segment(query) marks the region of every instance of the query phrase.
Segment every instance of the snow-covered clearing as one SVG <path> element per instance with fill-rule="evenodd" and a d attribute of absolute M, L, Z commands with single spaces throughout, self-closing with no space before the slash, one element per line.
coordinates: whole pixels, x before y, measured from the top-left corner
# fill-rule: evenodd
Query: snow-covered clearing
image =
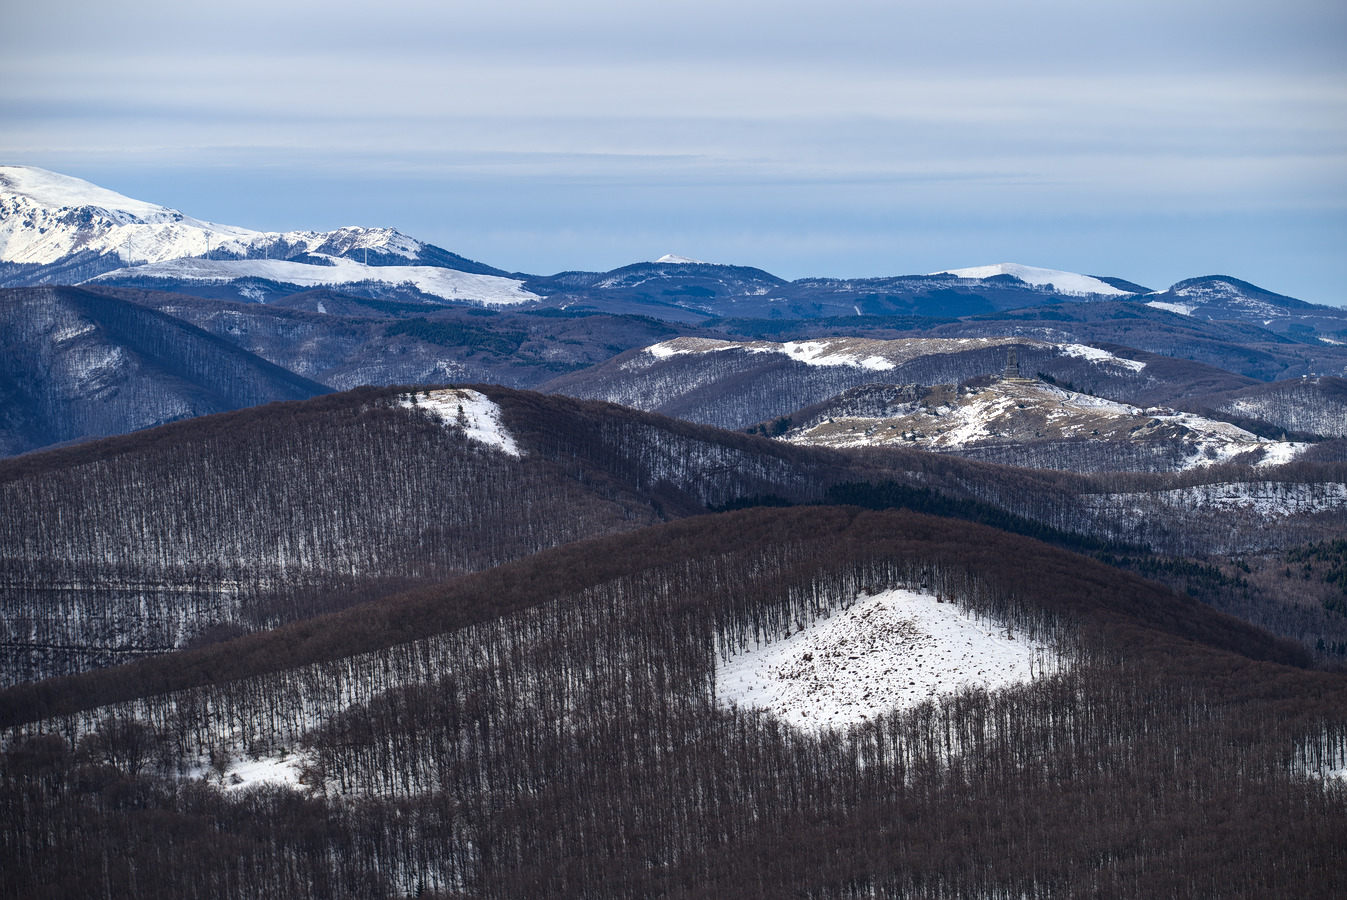
<path fill-rule="evenodd" d="M 892 408 L 887 415 L 871 416 L 826 412 L 782 437 L 792 443 L 836 447 L 884 446 L 899 443 L 936 451 L 959 451 L 986 445 L 1077 439 L 1139 443 L 1178 438 L 1188 446 L 1187 457 L 1175 466 L 1179 469 L 1206 467 L 1257 452 L 1255 466 L 1264 467 L 1288 463 L 1309 448 L 1310 444 L 1269 440 L 1225 422 L 1163 408 L 1144 409 L 1043 383 L 1002 381 L 984 388 L 960 391 L 956 397 L 936 405 L 918 404 Z"/>
<path fill-rule="evenodd" d="M 308 759 L 300 753 L 288 753 L 284 756 L 263 757 L 255 760 L 246 758 L 231 764 L 223 775 L 223 784 L 226 789 L 242 789 L 263 785 L 274 785 L 300 788 L 300 772 Z"/>
<path fill-rule="evenodd" d="M 468 439 L 493 447 L 513 456 L 522 456 L 517 443 L 504 425 L 499 406 L 478 391 L 452 388 L 404 395 L 400 402 L 402 406 L 413 409 L 420 408 L 432 412 L 447 425 L 461 427 Z"/>
<path fill-rule="evenodd" d="M 966 688 L 999 689 L 1027 681 L 1040 674 L 1061 669 L 1061 661 L 1051 648 L 989 621 L 981 620 L 929 594 L 899 588 L 859 599 L 847 609 L 840 609 L 781 640 L 736 654 L 716 671 L 716 693 L 721 702 L 763 708 L 795 727 L 815 731 L 831 727 L 844 727 Z"/>

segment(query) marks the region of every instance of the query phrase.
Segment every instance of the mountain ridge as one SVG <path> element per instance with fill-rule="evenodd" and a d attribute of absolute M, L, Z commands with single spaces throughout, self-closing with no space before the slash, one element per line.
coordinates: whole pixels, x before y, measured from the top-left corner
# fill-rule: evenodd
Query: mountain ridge
<path fill-rule="evenodd" d="M 708 263 L 672 254 L 604 272 L 569 271 L 546 276 L 507 272 L 416 240 L 391 229 L 349 226 L 329 232 L 260 232 L 193 219 L 175 210 L 128 198 L 80 180 L 31 167 L 0 167 L 0 287 L 99 279 L 106 284 L 185 291 L 230 286 L 236 299 L 262 301 L 319 286 L 337 286 L 369 297 L 407 299 L 428 303 L 517 304 L 591 309 L 621 314 L 637 312 L 691 324 L 725 316 L 809 318 L 845 315 L 967 316 L 1061 302 L 1085 302 L 1130 297 L 1162 309 L 1192 310 L 1205 317 L 1272 324 L 1282 334 L 1347 343 L 1347 311 L 1293 300 L 1225 275 L 1179 281 L 1165 291 L 1153 291 L 1123 278 L 1082 274 L 1009 263 L 951 269 L 931 274 L 865 278 L 804 278 L 788 281 L 754 267 Z M 1218 282 L 1233 287 L 1223 293 L 1210 287 Z"/>

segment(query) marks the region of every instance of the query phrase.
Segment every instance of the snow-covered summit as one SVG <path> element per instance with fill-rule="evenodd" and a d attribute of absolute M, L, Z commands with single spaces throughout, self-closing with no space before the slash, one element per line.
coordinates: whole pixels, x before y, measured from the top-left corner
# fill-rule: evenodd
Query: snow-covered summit
<path fill-rule="evenodd" d="M 1130 292 L 1118 288 L 1092 276 L 1013 263 L 1001 263 L 967 268 L 941 270 L 930 274 L 934 275 L 947 274 L 969 279 L 984 279 L 1002 275 L 1009 275 L 1031 285 L 1040 286 L 1051 285 L 1056 292 L 1071 295 L 1129 296 Z"/>
<path fill-rule="evenodd" d="M 0 166 L 0 262 L 20 270 L 10 283 L 70 283 L 131 278 L 216 283 L 258 278 L 304 286 L 372 283 L 410 288 L 446 300 L 489 303 L 518 303 L 538 299 L 505 273 L 420 242 L 393 229 L 347 226 L 331 231 L 263 232 L 196 219 L 170 208 L 130 198 L 80 179 L 32 167 Z"/>
<path fill-rule="evenodd" d="M 135 200 L 76 178 L 30 167 L 0 166 L 0 262 L 46 266 L 79 253 L 113 257 L 122 264 L 138 264 L 188 256 L 206 255 L 213 246 L 217 251 L 229 246 L 234 252 L 262 237 L 258 232 L 197 220 L 170 208 Z"/>
<path fill-rule="evenodd" d="M 119 265 L 140 265 L 187 258 L 287 258 L 314 253 L 341 255 L 364 251 L 416 261 L 425 245 L 390 228 L 344 227 L 334 231 L 263 232 L 191 218 L 174 209 L 130 198 L 80 179 L 32 167 L 0 166 L 0 262 L 48 266 L 79 253 L 110 257 Z"/>
<path fill-rule="evenodd" d="M 0 166 L 0 195 L 13 195 L 26 198 L 36 206 L 57 209 L 95 208 L 128 221 L 153 222 L 182 221 L 185 217 L 177 211 L 161 206 L 133 199 L 77 178 L 34 167 L 22 166 Z"/>
<path fill-rule="evenodd" d="M 653 261 L 657 264 L 705 264 L 704 261 L 674 254 L 667 254 Z"/>

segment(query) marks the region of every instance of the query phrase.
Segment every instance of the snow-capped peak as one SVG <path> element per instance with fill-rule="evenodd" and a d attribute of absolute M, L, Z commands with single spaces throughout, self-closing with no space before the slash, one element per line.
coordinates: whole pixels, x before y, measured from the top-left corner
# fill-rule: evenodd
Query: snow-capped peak
<path fill-rule="evenodd" d="M 1091 276 L 1012 263 L 1003 263 L 966 268 L 943 270 L 929 274 L 935 275 L 946 274 L 969 279 L 983 279 L 1003 275 L 1009 275 L 1034 286 L 1052 285 L 1057 292 L 1070 295 L 1094 295 L 1117 296 L 1131 295 L 1128 291 L 1122 290 Z"/>
<path fill-rule="evenodd" d="M 33 167 L 0 166 L 0 262 L 48 266 L 76 254 L 91 254 L 117 261 L 100 267 L 104 270 L 122 265 L 140 265 L 192 258 L 233 259 L 280 259 L 307 254 L 340 255 L 372 250 L 416 261 L 424 245 L 392 229 L 348 226 L 332 231 L 263 232 L 196 219 L 170 208 L 130 198 L 79 179 Z"/>
<path fill-rule="evenodd" d="M 0 166 L 0 195 L 11 194 L 28 198 L 36 205 L 50 209 L 73 209 L 87 207 L 97 208 L 110 213 L 124 213 L 142 222 L 180 220 L 184 218 L 180 212 L 165 207 L 133 199 L 77 178 L 34 167 L 22 166 Z"/>
<path fill-rule="evenodd" d="M 653 261 L 658 264 L 704 264 L 704 261 L 674 254 L 667 254 Z"/>

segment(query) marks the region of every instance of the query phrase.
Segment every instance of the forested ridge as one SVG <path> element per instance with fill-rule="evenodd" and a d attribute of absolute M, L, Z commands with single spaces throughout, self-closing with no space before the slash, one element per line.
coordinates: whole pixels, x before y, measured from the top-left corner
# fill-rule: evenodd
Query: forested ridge
<path fill-rule="evenodd" d="M 5 694 L 10 743 L 0 763 L 0 887 L 10 896 L 102 896 L 106 890 L 200 896 L 385 896 L 422 893 L 479 897 L 819 896 L 1330 896 L 1340 882 L 1347 792 L 1321 776 L 1347 753 L 1347 677 L 1285 666 L 1297 652 L 1253 628 L 1153 584 L 1068 552 L 982 526 L 908 512 L 815 508 L 745 510 L 584 542 L 378 604 L 204 649 Z M 1018 634 L 1052 641 L 1070 665 L 1016 689 L 957 693 L 838 732 L 801 733 L 760 712 L 714 701 L 714 671 L 726 653 L 768 642 L 873 592 L 900 585 L 933 592 Z M 229 754 L 271 758 L 302 755 L 307 789 L 222 787 L 209 770 L 229 771 Z"/>
<path fill-rule="evenodd" d="M 641 527 L 745 494 L 780 490 L 800 500 L 819 493 L 845 459 L 646 415 L 493 388 L 527 453 L 517 458 L 474 440 L 409 402 L 401 389 L 364 390 L 305 403 L 265 407 L 0 463 L 0 504 L 12 512 L 0 520 L 0 583 L 8 682 L 76 671 L 213 637 L 266 628 L 416 584 L 473 571 L 584 537 Z"/>
<path fill-rule="evenodd" d="M 182 320 L 125 301 L 75 287 L 0 288 L 0 456 L 21 453 L 51 444 L 142 429 L 180 419 L 276 401 L 304 398 L 325 393 L 330 389 L 251 354 Z"/>
<path fill-rule="evenodd" d="M 1082 476 L 1011 468 L 908 450 L 831 451 L 793 446 L 597 402 L 481 385 L 524 453 L 517 458 L 475 440 L 411 402 L 411 388 L 368 389 L 223 414 L 75 447 L 0 461 L 0 643 L 5 650 L 4 684 L 74 672 L 272 627 L 425 583 L 479 570 L 578 539 L 638 528 L 763 494 L 812 503 L 838 484 L 893 484 L 937 501 L 942 511 L 977 507 L 982 520 L 1082 547 L 1120 544 L 1179 554 L 1274 551 L 1330 537 L 1347 524 L 1347 467 L 1340 463 L 1300 463 L 1264 470 L 1222 466 L 1173 476 Z M 1267 529 L 1257 502 L 1274 502 L 1289 510 L 1275 531 Z"/>

